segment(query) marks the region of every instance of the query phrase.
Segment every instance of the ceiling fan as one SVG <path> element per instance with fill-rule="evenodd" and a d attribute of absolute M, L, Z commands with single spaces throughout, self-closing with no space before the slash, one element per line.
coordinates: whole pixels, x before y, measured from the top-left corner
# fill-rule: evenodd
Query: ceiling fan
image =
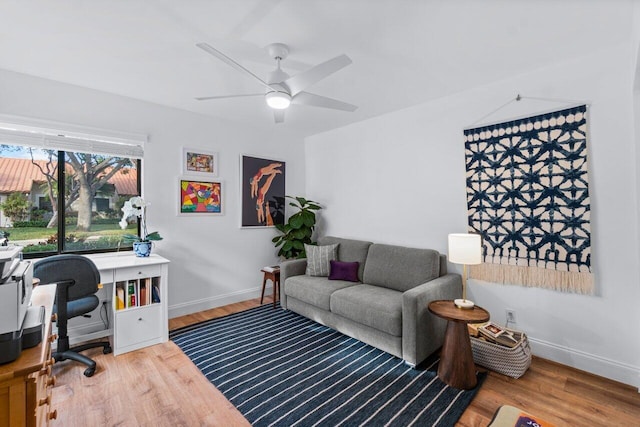
<path fill-rule="evenodd" d="M 276 62 L 276 69 L 268 74 L 266 80 L 262 79 L 223 53 L 206 43 L 198 43 L 196 46 L 226 63 L 232 67 L 250 76 L 261 84 L 266 87 L 266 92 L 260 93 L 219 96 L 207 96 L 194 98 L 200 101 L 226 98 L 264 96 L 268 106 L 274 110 L 275 123 L 280 123 L 284 122 L 284 111 L 292 104 L 306 105 L 352 112 L 356 110 L 357 106 L 330 98 L 306 92 L 305 89 L 312 85 L 352 63 L 351 59 L 346 55 L 340 55 L 293 76 L 290 76 L 280 68 L 280 61 L 286 58 L 289 52 L 288 46 L 280 43 L 270 44 L 266 49 Z"/>

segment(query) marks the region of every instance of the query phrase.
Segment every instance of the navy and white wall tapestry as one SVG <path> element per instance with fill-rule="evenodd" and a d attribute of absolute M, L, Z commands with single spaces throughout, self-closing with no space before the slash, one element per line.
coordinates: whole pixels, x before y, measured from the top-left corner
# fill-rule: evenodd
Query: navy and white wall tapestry
<path fill-rule="evenodd" d="M 469 232 L 482 234 L 483 242 L 483 264 L 470 267 L 470 277 L 493 282 L 517 284 L 581 293 L 593 293 L 593 281 L 591 265 L 590 203 L 587 173 L 587 117 L 585 105 L 535 116 L 471 129 L 464 130 L 468 218 Z"/>

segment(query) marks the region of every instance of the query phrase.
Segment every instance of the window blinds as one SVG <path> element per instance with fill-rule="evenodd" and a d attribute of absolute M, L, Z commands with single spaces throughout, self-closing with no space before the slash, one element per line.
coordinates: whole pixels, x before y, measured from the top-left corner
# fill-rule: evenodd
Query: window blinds
<path fill-rule="evenodd" d="M 0 144 L 31 146 L 43 149 L 98 154 L 131 158 L 143 158 L 144 152 L 144 146 L 147 140 L 147 135 L 135 134 L 84 127 L 68 124 L 40 120 L 15 116 L 0 115 Z"/>

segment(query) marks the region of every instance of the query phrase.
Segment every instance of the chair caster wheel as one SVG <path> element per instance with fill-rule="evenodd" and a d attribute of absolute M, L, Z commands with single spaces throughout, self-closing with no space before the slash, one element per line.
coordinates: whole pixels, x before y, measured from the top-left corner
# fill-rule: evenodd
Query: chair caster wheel
<path fill-rule="evenodd" d="M 84 371 L 84 375 L 87 377 L 92 377 L 95 372 L 95 367 L 89 367 Z"/>
<path fill-rule="evenodd" d="M 103 349 L 103 354 L 107 354 L 112 353 L 112 348 L 110 347 L 106 347 L 104 348 Z"/>

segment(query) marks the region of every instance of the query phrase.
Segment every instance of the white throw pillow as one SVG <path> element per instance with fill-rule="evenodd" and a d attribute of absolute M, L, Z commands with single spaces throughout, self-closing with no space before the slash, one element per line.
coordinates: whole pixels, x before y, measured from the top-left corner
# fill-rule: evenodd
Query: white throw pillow
<path fill-rule="evenodd" d="M 305 244 L 305 249 L 307 260 L 306 275 L 313 276 L 320 276 L 327 277 L 330 273 L 330 260 L 337 260 L 337 252 L 339 244 L 335 244 L 322 246 L 309 245 Z"/>

